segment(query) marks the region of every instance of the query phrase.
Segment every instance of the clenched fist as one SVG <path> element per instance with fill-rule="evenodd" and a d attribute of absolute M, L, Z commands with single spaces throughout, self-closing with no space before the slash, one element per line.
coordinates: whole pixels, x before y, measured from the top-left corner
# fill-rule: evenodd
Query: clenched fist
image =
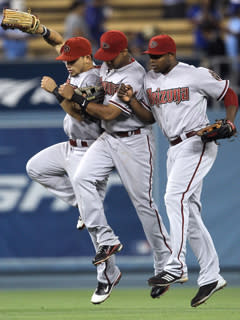
<path fill-rule="evenodd" d="M 56 82 L 55 81 L 55 80 L 50 77 L 46 76 L 44 76 L 41 81 L 41 88 L 42 88 L 48 92 L 52 93 L 57 86 Z"/>
<path fill-rule="evenodd" d="M 60 95 L 66 99 L 71 100 L 74 93 L 74 89 L 70 84 L 64 83 L 66 84 L 63 84 L 59 86 L 59 90 L 58 91 Z"/>

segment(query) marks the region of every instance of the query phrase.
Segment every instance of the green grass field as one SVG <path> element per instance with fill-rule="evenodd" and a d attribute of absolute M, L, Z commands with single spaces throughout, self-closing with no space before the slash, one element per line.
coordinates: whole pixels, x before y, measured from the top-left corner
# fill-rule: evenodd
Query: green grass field
<path fill-rule="evenodd" d="M 196 289 L 190 288 L 176 288 L 172 287 L 164 296 L 155 300 L 149 297 L 149 289 L 126 289 L 116 288 L 112 293 L 110 298 L 100 305 L 94 305 L 89 302 L 93 291 L 87 290 L 54 290 L 0 291 L 0 319 L 3 320 L 71 320 L 79 319 L 88 320 L 190 320 L 240 320 L 240 288 L 232 288 L 228 287 L 216 293 L 204 304 L 196 308 L 190 308 L 190 299 L 195 295 Z"/>

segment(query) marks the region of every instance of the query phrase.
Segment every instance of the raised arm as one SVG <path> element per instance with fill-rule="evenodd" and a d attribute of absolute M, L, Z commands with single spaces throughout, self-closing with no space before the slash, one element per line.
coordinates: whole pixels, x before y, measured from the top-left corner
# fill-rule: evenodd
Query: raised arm
<path fill-rule="evenodd" d="M 63 37 L 56 31 L 48 28 L 40 23 L 40 19 L 29 11 L 25 12 L 11 9 L 3 9 L 3 17 L 1 25 L 4 30 L 11 29 L 16 29 L 20 30 L 25 33 L 33 35 L 37 34 L 42 36 L 46 42 L 55 48 L 59 54 L 62 44 L 63 46 L 64 41 Z"/>
<path fill-rule="evenodd" d="M 45 25 L 42 24 L 41 23 L 35 33 L 41 35 L 46 42 L 52 46 L 56 50 L 59 55 L 60 51 L 60 50 L 64 42 L 64 40 L 61 34 L 56 31 L 52 29 L 47 28 Z"/>

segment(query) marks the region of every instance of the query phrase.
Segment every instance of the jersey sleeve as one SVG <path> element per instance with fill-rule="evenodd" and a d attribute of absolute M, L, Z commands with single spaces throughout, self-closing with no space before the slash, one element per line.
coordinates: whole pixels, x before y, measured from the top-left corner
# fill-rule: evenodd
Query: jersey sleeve
<path fill-rule="evenodd" d="M 203 94 L 219 101 L 223 99 L 229 86 L 229 80 L 222 80 L 218 74 L 212 70 L 205 68 L 200 67 L 199 69 L 198 67 L 194 78 L 195 80 L 194 82 L 197 89 L 203 93 Z"/>
<path fill-rule="evenodd" d="M 98 86 L 102 85 L 101 84 L 101 81 L 99 75 L 93 73 L 86 76 L 86 77 L 83 81 L 81 87 Z"/>

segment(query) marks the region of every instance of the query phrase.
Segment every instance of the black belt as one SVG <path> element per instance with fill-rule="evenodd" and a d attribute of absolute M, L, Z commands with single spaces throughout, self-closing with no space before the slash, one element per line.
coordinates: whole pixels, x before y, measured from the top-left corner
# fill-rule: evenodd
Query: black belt
<path fill-rule="evenodd" d="M 113 133 L 120 137 L 128 137 L 132 135 L 137 135 L 141 133 L 141 129 L 139 127 L 138 129 L 130 131 L 119 132 L 115 132 Z"/>
<path fill-rule="evenodd" d="M 69 142 L 71 146 L 77 147 L 78 145 L 77 140 L 70 139 Z M 87 141 L 80 140 L 82 141 L 80 142 L 82 147 L 88 147 L 88 145 Z"/>
<path fill-rule="evenodd" d="M 175 139 L 171 141 L 170 142 L 171 146 L 177 145 L 178 144 L 184 140 L 179 136 L 180 137 L 178 137 Z M 196 131 L 193 131 L 186 133 L 186 138 L 189 138 L 196 135 Z"/>

